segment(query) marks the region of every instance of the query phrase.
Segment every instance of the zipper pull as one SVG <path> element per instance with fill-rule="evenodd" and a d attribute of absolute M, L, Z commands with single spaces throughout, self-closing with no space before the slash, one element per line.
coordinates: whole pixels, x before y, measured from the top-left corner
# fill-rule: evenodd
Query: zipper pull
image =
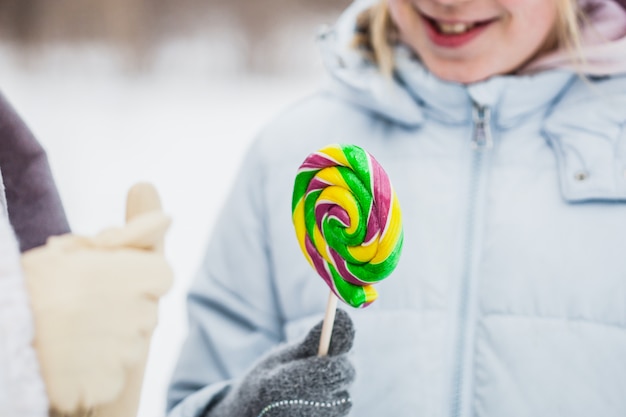
<path fill-rule="evenodd" d="M 472 141 L 472 149 L 476 150 L 491 149 L 493 146 L 493 141 L 491 133 L 490 121 L 491 115 L 491 109 L 486 106 L 482 106 L 474 103 L 473 110 L 474 129 Z"/>

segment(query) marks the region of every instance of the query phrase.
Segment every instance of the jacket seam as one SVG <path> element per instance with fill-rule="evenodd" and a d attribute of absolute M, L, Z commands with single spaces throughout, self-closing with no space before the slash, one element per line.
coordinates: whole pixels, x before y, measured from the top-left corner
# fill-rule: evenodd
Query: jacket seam
<path fill-rule="evenodd" d="M 493 312 L 491 313 L 486 313 L 482 314 L 482 318 L 497 317 L 518 319 L 554 321 L 576 323 L 593 325 L 618 329 L 622 331 L 626 331 L 626 323 L 619 323 L 603 322 L 598 320 L 580 317 L 564 317 L 541 315 L 536 315 L 516 313 Z"/>

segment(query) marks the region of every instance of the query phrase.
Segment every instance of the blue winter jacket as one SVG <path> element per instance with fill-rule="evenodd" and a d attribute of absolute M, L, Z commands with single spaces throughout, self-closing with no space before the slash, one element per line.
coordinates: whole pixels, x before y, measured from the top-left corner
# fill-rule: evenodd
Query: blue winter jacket
<path fill-rule="evenodd" d="M 379 299 L 364 310 L 349 309 L 357 330 L 352 357 L 358 376 L 351 390 L 354 417 L 428 417 L 457 416 L 496 417 L 626 417 L 626 76 L 583 78 L 569 71 L 555 70 L 527 76 L 501 76 L 468 86 L 443 82 L 426 71 L 405 49 L 398 48 L 396 77 L 389 81 L 345 46 L 355 13 L 350 13 L 321 41 L 332 80 L 329 88 L 291 108 L 263 131 L 248 153 L 216 227 L 203 264 L 189 295 L 190 331 L 175 372 L 169 395 L 170 416 L 199 416 L 215 395 L 242 375 L 259 356 L 277 344 L 299 340 L 323 314 L 328 290 L 301 254 L 290 217 L 294 173 L 308 154 L 330 143 L 355 143 L 372 153 L 390 175 L 403 211 L 405 246 L 396 272 L 378 285 Z"/>

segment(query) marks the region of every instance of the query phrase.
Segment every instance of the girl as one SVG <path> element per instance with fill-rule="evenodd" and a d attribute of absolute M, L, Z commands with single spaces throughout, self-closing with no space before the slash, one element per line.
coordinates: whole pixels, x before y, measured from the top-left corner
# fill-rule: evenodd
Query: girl
<path fill-rule="evenodd" d="M 355 2 L 320 41 L 330 80 L 328 88 L 291 109 L 263 131 L 250 150 L 219 222 L 189 299 L 190 331 L 169 391 L 170 416 L 392 416 L 396 417 L 483 416 L 626 416 L 626 94 L 626 14 L 624 2 L 607 0 L 387 0 Z M 303 343 L 280 345 L 301 338 L 324 310 L 326 289 L 299 251 L 290 217 L 292 184 L 299 164 L 310 153 L 330 143 L 355 143 L 374 155 L 391 177 L 403 210 L 405 240 L 402 259 L 393 275 L 377 286 L 381 298 L 368 308 L 339 315 L 329 358 L 315 358 L 316 328 Z M 273 348 L 270 354 L 250 368 L 264 352 Z"/>

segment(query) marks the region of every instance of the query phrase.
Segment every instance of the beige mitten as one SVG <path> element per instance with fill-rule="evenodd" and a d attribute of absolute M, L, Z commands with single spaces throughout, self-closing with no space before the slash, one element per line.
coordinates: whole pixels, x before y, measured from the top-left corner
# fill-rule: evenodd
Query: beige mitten
<path fill-rule="evenodd" d="M 106 230 L 94 237 L 83 237 L 69 234 L 49 239 L 46 245 L 23 254 L 22 260 L 27 287 L 30 294 L 35 322 L 35 344 L 52 409 L 57 413 L 70 414 L 82 410 L 95 410 L 97 415 L 106 415 L 97 407 L 112 407 L 116 412 L 115 417 L 133 417 L 136 412 L 140 387 L 151 334 L 156 324 L 159 298 L 171 286 L 172 272 L 162 254 L 162 241 L 171 221 L 161 211 L 159 199 L 152 187 L 143 184 L 129 192 L 127 223 L 123 228 Z"/>

